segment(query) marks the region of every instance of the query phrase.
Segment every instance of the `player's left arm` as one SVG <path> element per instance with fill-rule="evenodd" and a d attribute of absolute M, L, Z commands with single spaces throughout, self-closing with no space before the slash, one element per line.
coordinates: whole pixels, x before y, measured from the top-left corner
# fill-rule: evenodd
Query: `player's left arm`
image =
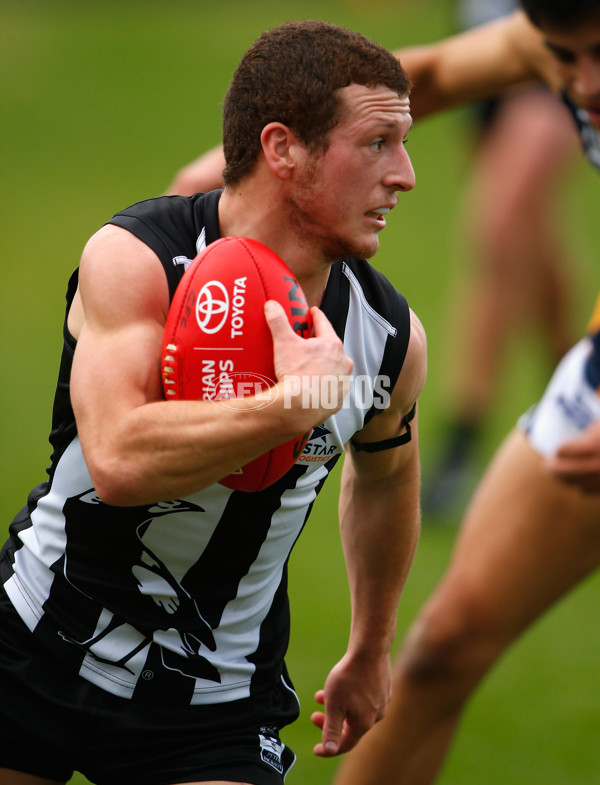
<path fill-rule="evenodd" d="M 396 437 L 410 428 L 410 440 L 398 446 L 371 452 L 349 447 L 344 462 L 340 500 L 340 527 L 350 586 L 352 615 L 348 647 L 344 656 L 334 667 L 316 698 L 326 709 L 313 714 L 311 719 L 322 731 L 322 741 L 313 749 L 316 755 L 329 756 L 350 750 L 373 724 L 383 717 L 390 697 L 391 673 L 390 650 L 395 633 L 398 602 L 412 562 L 418 539 L 420 522 L 419 503 L 420 474 L 416 414 L 407 425 L 407 416 L 411 413 L 423 386 L 426 374 L 426 343 L 424 331 L 416 316 L 411 313 L 411 335 L 403 370 L 391 395 L 389 407 L 371 420 L 354 439 L 361 444 L 373 444 Z"/>

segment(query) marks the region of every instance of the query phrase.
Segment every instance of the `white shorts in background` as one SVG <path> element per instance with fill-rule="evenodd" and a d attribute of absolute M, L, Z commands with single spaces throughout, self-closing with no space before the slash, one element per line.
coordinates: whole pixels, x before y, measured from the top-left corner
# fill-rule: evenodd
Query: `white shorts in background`
<path fill-rule="evenodd" d="M 540 401 L 526 412 L 518 421 L 518 427 L 524 431 L 534 449 L 544 456 L 552 455 L 562 443 L 577 436 L 589 425 L 600 418 L 600 397 L 597 392 L 586 379 L 585 368 L 586 362 L 593 351 L 593 342 L 587 337 L 580 341 L 566 354 L 557 367 Z"/>

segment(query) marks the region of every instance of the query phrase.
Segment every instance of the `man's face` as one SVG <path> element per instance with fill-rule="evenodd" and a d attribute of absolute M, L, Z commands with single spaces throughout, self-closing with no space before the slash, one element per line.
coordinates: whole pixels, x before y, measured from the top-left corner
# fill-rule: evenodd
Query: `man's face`
<path fill-rule="evenodd" d="M 386 225 L 386 215 L 397 203 L 397 192 L 413 189 L 415 180 L 413 168 L 403 143 L 412 124 L 408 97 L 402 98 L 386 87 L 369 88 L 354 84 L 340 90 L 345 109 L 341 119 L 329 135 L 329 145 L 325 153 L 315 153 L 303 148 L 301 164 L 289 195 L 289 217 L 303 243 L 311 245 L 324 259 L 330 261 L 349 256 L 368 258 L 375 254 L 379 246 L 378 234 Z"/>
<path fill-rule="evenodd" d="M 600 130 L 600 17 L 596 20 L 592 20 L 565 31 L 546 28 L 542 30 L 546 45 L 554 57 L 560 77 L 573 101 L 588 112 L 591 122 Z"/>

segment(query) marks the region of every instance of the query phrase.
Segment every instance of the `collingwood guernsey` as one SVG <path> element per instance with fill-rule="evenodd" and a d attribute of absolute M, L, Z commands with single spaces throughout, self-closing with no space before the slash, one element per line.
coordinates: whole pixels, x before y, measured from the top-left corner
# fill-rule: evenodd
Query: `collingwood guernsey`
<path fill-rule="evenodd" d="M 272 486 L 258 493 L 236 492 L 217 483 L 190 496 L 136 507 L 108 506 L 97 496 L 83 457 L 69 396 L 69 378 L 75 343 L 66 326 L 50 439 L 53 450 L 47 481 L 31 491 L 27 506 L 13 519 L 0 563 L 0 577 L 12 604 L 40 644 L 66 667 L 108 692 L 132 700 L 166 701 L 180 705 L 226 703 L 259 695 L 277 683 L 292 691 L 283 663 L 289 635 L 287 561 L 319 491 L 349 440 L 378 410 L 378 399 L 390 393 L 401 369 L 409 338 L 409 311 L 405 300 L 380 273 L 363 260 L 347 259 L 333 265 L 321 307 L 344 342 L 345 352 L 354 362 L 354 377 L 371 380 L 372 394 L 364 396 L 365 384 L 353 385 L 342 409 L 313 430 L 307 446 L 291 470 Z M 163 264 L 171 298 L 188 264 L 201 249 L 218 238 L 218 191 L 192 197 L 161 197 L 136 204 L 113 217 L 110 222 L 129 231 L 152 248 Z M 77 271 L 67 287 L 67 312 L 77 287 Z"/>

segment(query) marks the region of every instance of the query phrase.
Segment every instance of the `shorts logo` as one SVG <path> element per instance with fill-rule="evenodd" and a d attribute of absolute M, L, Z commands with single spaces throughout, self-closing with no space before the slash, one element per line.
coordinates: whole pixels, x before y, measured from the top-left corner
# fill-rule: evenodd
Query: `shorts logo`
<path fill-rule="evenodd" d="M 581 394 L 577 393 L 570 400 L 561 394 L 557 398 L 557 403 L 562 409 L 567 417 L 573 421 L 579 429 L 584 430 L 594 419 L 594 414 L 583 398 Z"/>
<path fill-rule="evenodd" d="M 281 758 L 285 745 L 276 737 L 264 735 L 259 732 L 259 739 L 261 751 L 261 759 L 266 763 L 282 774 L 284 769 Z"/>
<path fill-rule="evenodd" d="M 201 289 L 196 302 L 196 318 L 198 325 L 203 332 L 207 334 L 213 334 L 218 332 L 224 325 L 229 314 L 229 297 L 225 286 L 219 281 L 214 280 L 206 283 Z"/>

